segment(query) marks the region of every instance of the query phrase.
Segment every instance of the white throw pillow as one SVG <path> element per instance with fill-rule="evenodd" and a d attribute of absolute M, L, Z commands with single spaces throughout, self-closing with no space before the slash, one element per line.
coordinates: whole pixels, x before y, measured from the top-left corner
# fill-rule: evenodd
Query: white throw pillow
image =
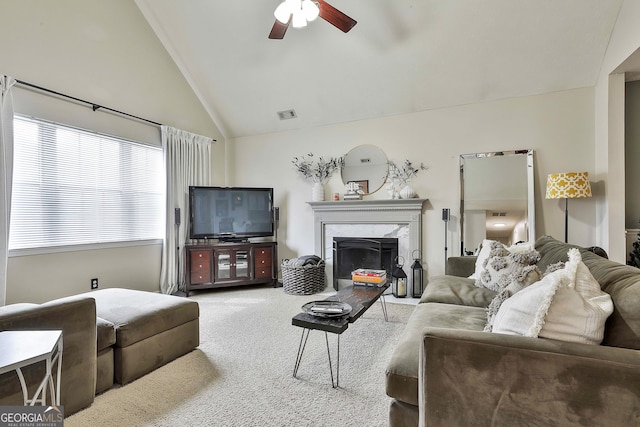
<path fill-rule="evenodd" d="M 569 260 L 564 267 L 547 275 L 541 280 L 521 290 L 503 302 L 493 322 L 492 332 L 533 337 L 542 337 L 565 341 L 598 344 L 603 340 L 605 321 L 613 311 L 613 304 L 610 296 L 601 290 L 599 285 L 582 261 L 578 250 L 573 248 L 568 251 Z"/>
<path fill-rule="evenodd" d="M 482 271 L 485 260 L 489 257 L 489 254 L 491 250 L 491 244 L 495 241 L 484 239 L 482 243 L 476 259 L 475 266 L 475 270 L 473 274 L 469 278 L 474 280 L 478 280 L 477 279 Z"/>

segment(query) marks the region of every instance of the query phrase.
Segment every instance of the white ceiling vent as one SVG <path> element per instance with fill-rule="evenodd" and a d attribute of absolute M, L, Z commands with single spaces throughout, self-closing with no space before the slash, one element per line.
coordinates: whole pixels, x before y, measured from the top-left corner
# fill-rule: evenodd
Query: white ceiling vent
<path fill-rule="evenodd" d="M 505 212 L 494 212 L 493 211 L 492 216 L 497 217 L 504 217 L 508 214 Z"/>
<path fill-rule="evenodd" d="M 296 114 L 295 110 L 291 109 L 289 110 L 281 111 L 277 113 L 280 120 L 285 120 L 297 118 L 297 114 Z"/>

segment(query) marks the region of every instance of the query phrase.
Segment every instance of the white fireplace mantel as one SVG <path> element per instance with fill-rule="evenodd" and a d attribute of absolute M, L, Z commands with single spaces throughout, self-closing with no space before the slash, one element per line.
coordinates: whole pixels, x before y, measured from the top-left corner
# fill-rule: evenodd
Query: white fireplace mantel
<path fill-rule="evenodd" d="M 421 251 L 422 223 L 422 214 L 423 204 L 428 199 L 392 199 L 390 200 L 367 200 L 345 201 L 308 202 L 314 213 L 314 243 L 315 253 L 326 259 L 328 255 L 325 248 L 330 247 L 332 243 L 325 242 L 326 234 L 325 229 L 328 224 L 388 224 L 409 225 L 409 248 L 410 253 L 415 250 Z"/>

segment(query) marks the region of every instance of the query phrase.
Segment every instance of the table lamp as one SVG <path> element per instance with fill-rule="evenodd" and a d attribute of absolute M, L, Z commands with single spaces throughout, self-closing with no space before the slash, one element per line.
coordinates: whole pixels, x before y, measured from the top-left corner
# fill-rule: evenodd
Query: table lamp
<path fill-rule="evenodd" d="M 545 199 L 565 199 L 565 243 L 568 243 L 568 198 L 581 198 L 592 197 L 590 182 L 588 176 L 588 172 L 568 172 L 564 173 L 548 174 Z"/>

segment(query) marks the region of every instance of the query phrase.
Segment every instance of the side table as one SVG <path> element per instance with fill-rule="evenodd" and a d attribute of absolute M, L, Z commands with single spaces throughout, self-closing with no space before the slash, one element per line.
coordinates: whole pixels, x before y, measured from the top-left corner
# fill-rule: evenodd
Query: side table
<path fill-rule="evenodd" d="M 24 331 L 0 331 L 0 375 L 15 370 L 21 383 L 23 398 L 25 406 L 34 406 L 38 401 L 42 406 L 46 405 L 47 385 L 50 389 L 51 401 L 53 405 L 60 405 L 60 386 L 63 345 L 62 330 L 52 330 L 46 331 L 42 330 L 34 331 L 22 330 Z M 29 398 L 27 386 L 21 368 L 43 361 L 45 362 L 46 371 L 44 377 L 37 388 L 32 398 Z M 57 363 L 56 384 L 54 388 L 53 371 L 53 366 Z"/>

